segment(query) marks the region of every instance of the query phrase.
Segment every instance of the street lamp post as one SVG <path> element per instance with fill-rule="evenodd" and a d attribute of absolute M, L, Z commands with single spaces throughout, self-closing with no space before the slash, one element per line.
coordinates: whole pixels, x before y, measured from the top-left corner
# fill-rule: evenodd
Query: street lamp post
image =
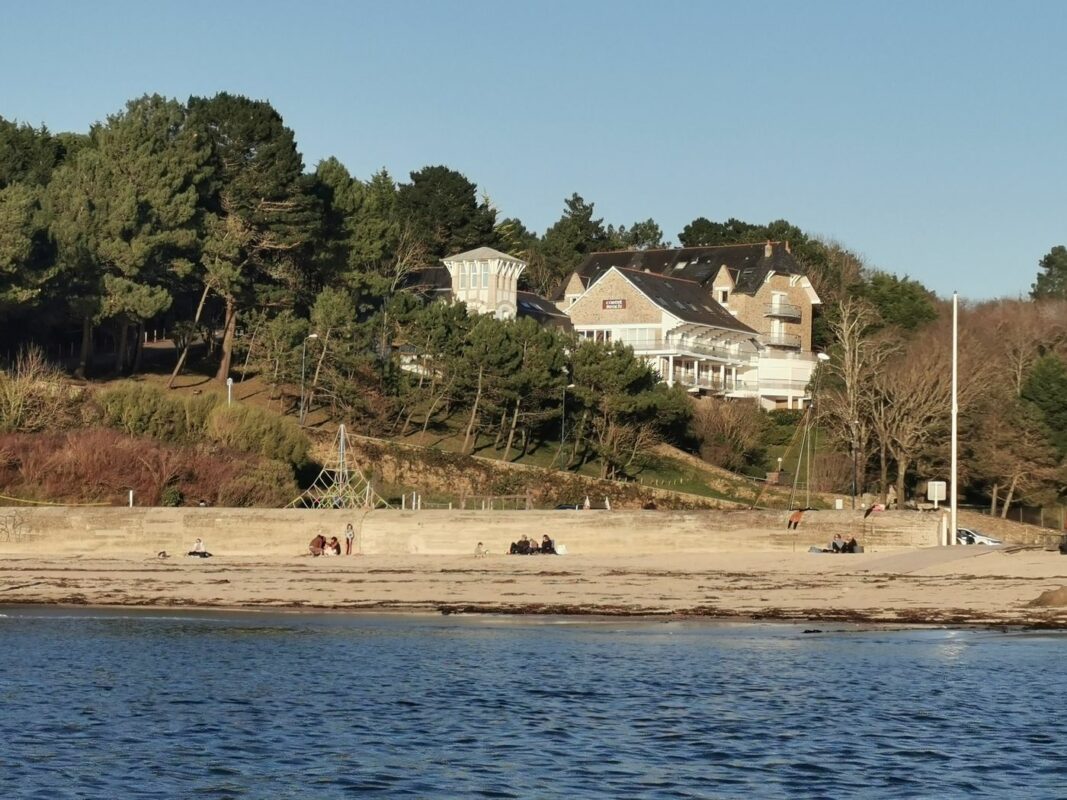
<path fill-rule="evenodd" d="M 565 436 L 566 404 L 566 385 L 564 385 L 562 391 L 561 421 L 561 445 L 565 440 Z"/>
<path fill-rule="evenodd" d="M 318 335 L 313 333 L 304 338 L 302 345 L 301 372 L 300 408 L 299 409 L 299 426 L 304 427 L 307 412 L 305 400 L 306 353 L 306 344 L 308 340 L 317 339 Z"/>
<path fill-rule="evenodd" d="M 856 499 L 858 487 L 858 448 L 856 438 L 857 435 L 858 421 L 854 420 L 851 423 L 852 433 L 851 442 L 853 454 L 852 489 L 852 498 L 851 503 L 853 512 L 856 507 Z"/>

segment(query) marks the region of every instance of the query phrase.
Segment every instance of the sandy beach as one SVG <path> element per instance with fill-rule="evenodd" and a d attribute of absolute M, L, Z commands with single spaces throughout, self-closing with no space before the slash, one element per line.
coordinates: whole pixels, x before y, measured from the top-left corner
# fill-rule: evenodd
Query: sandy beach
<path fill-rule="evenodd" d="M 1029 625 L 1067 629 L 1067 608 L 1030 605 L 1041 593 L 1067 585 L 1067 557 L 1041 549 L 1001 550 L 957 547 L 849 555 L 759 552 L 640 556 L 447 556 L 259 557 L 170 558 L 10 555 L 0 559 L 0 603 L 247 609 L 305 609 L 351 611 L 425 611 L 448 613 L 661 615 L 938 624 Z"/>

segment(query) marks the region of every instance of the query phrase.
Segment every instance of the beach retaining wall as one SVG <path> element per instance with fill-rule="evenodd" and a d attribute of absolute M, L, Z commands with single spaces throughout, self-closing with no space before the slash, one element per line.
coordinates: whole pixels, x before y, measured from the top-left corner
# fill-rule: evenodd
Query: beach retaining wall
<path fill-rule="evenodd" d="M 218 555 L 296 556 L 306 553 L 309 540 L 320 533 L 342 539 L 346 524 L 351 523 L 356 531 L 356 550 L 365 554 L 429 554 L 450 555 L 472 553 L 479 540 L 493 553 L 503 552 L 524 534 L 539 540 L 546 533 L 570 553 L 618 555 L 808 549 L 812 544 L 825 547 L 836 532 L 846 539 L 854 535 L 869 550 L 886 550 L 937 545 L 941 515 L 916 512 L 884 512 L 864 519 L 861 511 L 808 511 L 797 532 L 787 530 L 788 511 L 573 511 L 353 510 L 66 507 L 24 508 L 0 507 L 0 554 L 43 553 L 87 555 L 185 553 L 197 537 L 203 538 L 209 550 Z"/>

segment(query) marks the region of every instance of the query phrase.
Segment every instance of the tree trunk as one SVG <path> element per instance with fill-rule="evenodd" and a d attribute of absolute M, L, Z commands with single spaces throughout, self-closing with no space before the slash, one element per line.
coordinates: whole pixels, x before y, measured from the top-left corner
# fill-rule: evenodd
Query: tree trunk
<path fill-rule="evenodd" d="M 470 450 L 468 448 L 474 429 L 481 397 L 482 393 L 482 389 L 484 368 L 480 366 L 478 373 L 477 386 L 476 395 L 472 407 L 471 414 L 466 431 L 462 450 L 463 454 L 469 454 Z"/>
<path fill-rule="evenodd" d="M 506 406 L 502 412 L 500 423 L 498 425 L 496 436 L 493 447 L 494 451 L 499 451 L 501 441 L 507 418 L 507 411 Z"/>
<path fill-rule="evenodd" d="M 250 339 L 248 348 L 242 369 L 240 381 L 242 384 L 247 375 L 249 361 L 253 351 L 255 340 L 257 336 L 259 328 L 262 323 L 262 318 L 259 319 Z"/>
<path fill-rule="evenodd" d="M 880 482 L 881 502 L 884 507 L 888 507 L 888 458 L 886 446 L 882 445 L 880 448 Z"/>
<path fill-rule="evenodd" d="M 137 374 L 140 370 L 143 357 L 144 341 L 144 320 L 137 322 L 136 331 L 136 342 L 134 360 L 132 368 L 132 373 Z"/>
<path fill-rule="evenodd" d="M 900 509 L 904 507 L 905 493 L 905 480 L 908 463 L 908 459 L 901 455 L 897 455 L 896 462 L 897 460 L 896 498 L 897 508 Z"/>
<path fill-rule="evenodd" d="M 517 421 L 519 414 L 521 399 L 516 399 L 510 428 L 505 449 L 504 462 L 509 460 L 517 425 Z"/>
<path fill-rule="evenodd" d="M 998 502 L 999 484 L 994 482 L 991 493 L 991 501 L 990 516 L 995 517 L 997 513 Z"/>
<path fill-rule="evenodd" d="M 233 298 L 228 296 L 226 300 L 225 321 L 220 365 L 216 375 L 216 379 L 224 384 L 230 373 L 236 326 L 236 319 L 237 313 L 236 304 Z"/>
<path fill-rule="evenodd" d="M 198 326 L 210 289 L 210 285 L 205 285 L 205 287 L 198 305 L 193 322 L 194 331 L 180 354 L 178 361 L 167 384 L 168 389 L 173 388 L 174 382 L 184 366 L 192 341 L 195 330 Z"/>
<path fill-rule="evenodd" d="M 574 431 L 574 447 L 564 467 L 567 470 L 571 469 L 577 458 L 580 443 L 588 417 L 588 409 L 584 410 L 577 426 Z"/>
<path fill-rule="evenodd" d="M 445 388 L 433 400 L 430 407 L 427 412 L 424 421 L 421 433 L 425 434 L 432 419 L 437 406 L 450 392 L 455 379 L 454 376 Z"/>
<path fill-rule="evenodd" d="M 91 316 L 86 315 L 83 319 L 82 330 L 82 338 L 78 366 L 75 372 L 75 377 L 82 379 L 86 379 L 89 361 L 91 357 L 92 345 L 92 336 L 93 328 Z"/>
<path fill-rule="evenodd" d="M 1010 484 L 1002 507 L 1001 516 L 1002 519 L 1006 519 L 1013 497 L 1019 476 L 1013 475 L 1012 479 Z"/>
<path fill-rule="evenodd" d="M 115 372 L 120 375 L 124 372 L 127 357 L 128 335 L 129 323 L 124 319 L 119 326 L 119 334 L 117 342 L 115 364 Z"/>

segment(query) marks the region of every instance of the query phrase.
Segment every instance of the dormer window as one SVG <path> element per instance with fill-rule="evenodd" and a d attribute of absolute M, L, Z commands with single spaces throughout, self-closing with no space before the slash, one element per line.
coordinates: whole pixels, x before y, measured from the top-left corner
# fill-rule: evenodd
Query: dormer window
<path fill-rule="evenodd" d="M 728 303 L 729 297 L 729 289 L 718 289 L 718 301 L 724 305 Z"/>

